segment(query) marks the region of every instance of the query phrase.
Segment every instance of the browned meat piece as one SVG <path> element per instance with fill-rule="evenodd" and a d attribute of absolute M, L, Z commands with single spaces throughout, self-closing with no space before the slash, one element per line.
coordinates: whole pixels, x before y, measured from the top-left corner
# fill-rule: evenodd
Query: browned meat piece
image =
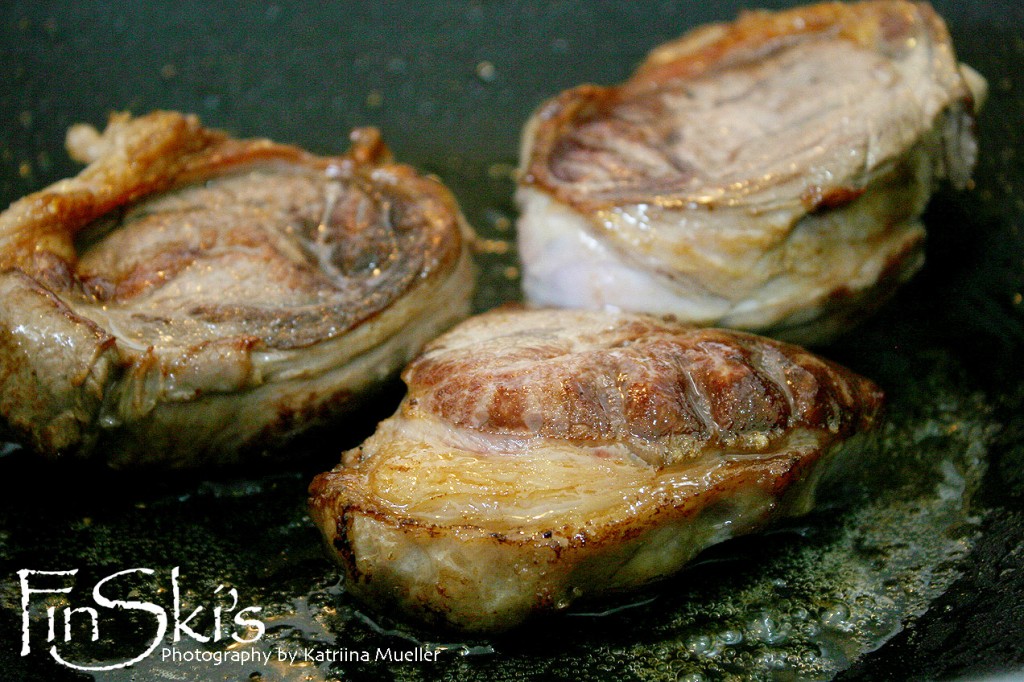
<path fill-rule="evenodd" d="M 819 4 L 775 13 L 746 12 L 734 23 L 703 27 L 655 50 L 630 80 L 617 87 L 580 86 L 542 105 L 525 129 L 521 159 L 519 242 L 526 297 L 537 304 L 673 314 L 686 321 L 760 331 L 805 344 L 829 339 L 875 309 L 922 265 L 924 232 L 920 217 L 939 179 L 947 176 L 959 188 L 967 184 L 977 153 L 973 117 L 986 88 L 983 77 L 957 62 L 946 26 L 926 3 L 885 1 Z"/>
<path fill-rule="evenodd" d="M 883 402 L 882 392 L 871 382 L 794 346 L 738 332 L 695 328 L 645 315 L 580 311 L 503 309 L 470 319 L 433 342 L 402 374 L 410 391 L 401 406 L 363 445 L 344 454 L 342 465 L 317 477 L 311 487 L 311 513 L 347 574 L 347 590 L 374 605 L 401 609 L 418 620 L 473 631 L 495 631 L 515 626 L 536 611 L 563 609 L 576 599 L 637 586 L 672 573 L 706 546 L 756 529 L 781 516 L 806 512 L 812 505 L 816 482 L 828 467 L 856 458 Z"/>
<path fill-rule="evenodd" d="M 322 157 L 266 140 L 234 140 L 222 132 L 204 129 L 195 117 L 162 111 L 141 117 L 114 115 L 102 135 L 86 125 L 69 130 L 68 149 L 88 166 L 79 174 L 14 203 L 0 218 L 0 411 L 6 428 L 27 445 L 49 456 L 98 456 L 116 467 L 139 465 L 185 466 L 231 462 L 252 451 L 263 450 L 348 408 L 356 397 L 396 372 L 429 340 L 468 313 L 473 274 L 467 247 L 468 229 L 450 193 L 438 183 L 394 162 L 374 129 L 355 131 L 352 149 L 344 156 Z"/>

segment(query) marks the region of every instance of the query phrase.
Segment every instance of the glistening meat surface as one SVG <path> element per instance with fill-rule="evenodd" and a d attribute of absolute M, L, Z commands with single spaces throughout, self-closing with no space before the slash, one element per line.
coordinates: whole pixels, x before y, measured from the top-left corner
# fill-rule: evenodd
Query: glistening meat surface
<path fill-rule="evenodd" d="M 349 153 L 327 158 L 266 140 L 239 140 L 201 126 L 196 117 L 157 111 L 144 117 L 113 116 L 103 134 L 85 125 L 69 130 L 68 149 L 88 166 L 79 174 L 16 202 L 0 218 L 0 409 L 6 429 L 27 445 L 49 456 L 97 456 L 114 466 L 223 464 L 273 448 L 287 439 L 350 408 L 355 399 L 393 375 L 429 340 L 468 313 L 472 286 L 467 227 L 450 193 L 438 182 L 394 161 L 374 129 L 355 130 Z"/>
<path fill-rule="evenodd" d="M 311 513 L 347 574 L 346 590 L 381 608 L 396 608 L 421 621 L 471 631 L 497 631 L 515 626 L 535 612 L 566 608 L 575 599 L 642 585 L 674 572 L 706 546 L 756 529 L 781 516 L 808 511 L 817 479 L 835 464 L 855 465 L 866 434 L 874 427 L 884 397 L 875 384 L 800 348 L 744 333 L 691 327 L 647 315 L 579 311 L 501 309 L 469 319 L 433 342 L 402 374 L 410 390 L 398 410 L 361 446 L 346 453 L 340 466 L 317 477 L 311 487 Z"/>
<path fill-rule="evenodd" d="M 957 61 L 945 24 L 926 3 L 883 0 L 857 3 L 825 3 L 775 13 L 746 12 L 733 24 L 707 25 L 655 50 L 628 81 L 616 87 L 579 86 L 542 105 L 524 130 L 521 158 L 518 235 L 526 296 L 537 304 L 673 314 L 690 322 L 761 331 L 802 343 L 827 341 L 874 310 L 922 265 L 925 232 L 920 217 L 939 180 L 947 177 L 957 188 L 967 185 L 977 152 L 973 118 L 986 89 L 984 79 Z"/>

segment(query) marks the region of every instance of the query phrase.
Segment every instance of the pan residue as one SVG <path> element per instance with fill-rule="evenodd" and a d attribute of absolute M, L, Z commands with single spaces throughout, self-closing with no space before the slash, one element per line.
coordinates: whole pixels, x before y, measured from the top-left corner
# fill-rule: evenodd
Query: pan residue
<path fill-rule="evenodd" d="M 709 549 L 684 571 L 640 593 L 586 605 L 500 638 L 463 641 L 449 634 L 416 630 L 368 612 L 346 596 L 339 570 L 327 561 L 306 511 L 306 488 L 313 475 L 330 467 L 396 406 L 402 388 L 395 386 L 361 415 L 290 448 L 296 462 L 209 473 L 203 481 L 180 475 L 105 472 L 70 462 L 43 462 L 12 446 L 0 449 L 0 565 L 0 632 L 6 645 L 0 657 L 7 678 L 26 680 L 499 680 L 829 680 L 916 623 L 957 615 L 933 612 L 962 574 L 972 577 L 987 518 L 1024 499 L 1020 467 L 1000 467 L 1007 448 L 1021 448 L 1019 348 L 1024 347 L 1022 240 L 1024 228 L 1020 113 L 1024 106 L 1015 74 L 1024 59 L 1024 43 L 994 5 L 937 2 L 939 11 L 949 16 L 960 56 L 990 78 L 994 88 L 979 124 L 982 147 L 976 190 L 961 195 L 939 194 L 924 219 L 930 231 L 928 265 L 877 317 L 823 354 L 878 382 L 889 394 L 888 418 L 877 449 L 829 484 L 831 505 L 765 532 Z M 210 124 L 329 150 L 328 137 L 354 124 L 379 124 L 403 158 L 445 180 L 479 233 L 477 311 L 519 298 L 511 181 L 516 133 L 532 106 L 562 88 L 584 80 L 620 81 L 648 47 L 701 20 L 729 18 L 742 3 L 702 8 L 675 2 L 577 5 L 527 2 L 465 3 L 446 0 L 397 8 L 400 39 L 385 45 L 368 28 L 389 19 L 370 3 L 344 21 L 322 17 L 305 4 L 281 2 L 266 11 L 265 23 L 237 21 L 236 12 L 264 12 L 262 6 L 227 10 L 194 31 L 205 49 L 176 51 L 164 37 L 97 3 L 77 3 L 69 20 L 48 3 L 13 3 L 5 33 L 20 52 L 0 67 L 10 85 L 0 99 L 11 125 L 0 137 L 0 190 L 11 199 L 73 171 L 57 149 L 64 127 L 82 119 L 98 124 L 108 109 L 180 108 L 200 112 Z M 269 664 L 164 660 L 161 646 L 135 666 L 86 676 L 56 665 L 47 653 L 45 608 L 87 604 L 95 581 L 134 566 L 155 571 L 130 583 L 133 596 L 172 609 L 169 575 L 178 566 L 185 609 L 216 603 L 234 587 L 242 605 L 259 605 L 267 633 L 252 645 L 164 640 L 167 648 L 183 653 L 258 650 L 272 655 Z M 76 622 L 73 641 L 59 647 L 66 659 L 95 665 L 136 656 L 152 638 L 152 617 L 103 611 L 102 641 L 92 643 L 86 617 Z M 21 600 L 17 570 L 77 570 L 75 594 L 33 598 L 31 655 L 19 657 Z M 361 661 L 352 653 L 436 651 L 436 661 Z M 111 29 L 139 52 L 139 59 L 105 49 L 90 58 L 81 45 L 103 44 Z M 282 68 L 305 74 L 310 53 L 324 63 L 326 88 L 309 87 L 310 77 L 281 78 Z M 172 10 L 147 5 L 144 26 L 166 25 L 162 12 L 203 15 L 187 2 Z M 209 608 L 194 621 L 196 630 L 211 631 Z M 304 50 L 273 42 L 302 35 Z M 71 64 L 70 78 L 53 78 L 57 64 Z M 1019 547 L 1019 539 L 995 537 L 996 546 Z M 334 655 L 334 661 L 307 660 L 306 652 Z M 1021 602 L 1016 592 L 1005 597 L 1009 610 Z M 257 37 L 226 30 L 237 23 Z M 126 77 L 123 64 L 141 65 Z"/>
<path fill-rule="evenodd" d="M 255 479 L 181 484 L 163 494 L 96 510 L 95 518 L 37 514 L 8 503 L 4 509 L 5 544 L 12 564 L 42 568 L 78 567 L 95 578 L 135 565 L 155 568 L 154 580 L 137 585 L 137 592 L 167 600 L 166 577 L 173 566 L 180 566 L 183 604 L 189 609 L 208 602 L 219 585 L 236 586 L 246 603 L 261 605 L 266 634 L 253 645 L 201 645 L 187 639 L 173 646 L 178 652 L 221 651 L 255 647 L 272 658 L 268 665 L 162 658 L 160 650 L 131 668 L 96 674 L 95 680 L 199 680 L 248 678 L 254 680 L 454 680 L 597 679 L 614 671 L 622 680 L 829 679 L 862 654 L 879 647 L 948 588 L 957 577 L 977 535 L 981 518 L 970 502 L 984 474 L 987 451 L 1000 429 L 982 393 L 964 393 L 962 369 L 941 355 L 919 355 L 891 402 L 879 449 L 852 465 L 841 479 L 825 482 L 824 499 L 840 501 L 764 534 L 734 540 L 707 551 L 686 571 L 620 603 L 597 603 L 539 622 L 519 634 L 485 640 L 459 641 L 370 617 L 346 597 L 337 570 L 320 555 L 317 533 L 305 514 L 305 472 Z M 146 621 L 118 623 L 117 644 L 100 655 L 85 633 L 60 649 L 67 659 L 96 665 L 132 656 L 146 640 Z M 413 662 L 344 660 L 376 651 L 437 651 L 437 660 Z M 2 597 L 6 614 L 19 612 L 18 585 L 5 584 Z M 33 629 L 43 631 L 44 603 L 61 607 L 69 603 L 62 597 L 35 605 Z M 96 507 L 98 500 L 83 492 L 79 508 Z M 36 651 L 29 659 L 45 666 L 45 651 Z"/>

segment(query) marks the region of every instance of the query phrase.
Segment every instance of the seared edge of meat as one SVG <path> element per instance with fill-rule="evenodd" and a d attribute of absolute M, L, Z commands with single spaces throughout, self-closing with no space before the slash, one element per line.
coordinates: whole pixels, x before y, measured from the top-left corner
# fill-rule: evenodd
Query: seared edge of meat
<path fill-rule="evenodd" d="M 919 218 L 939 178 L 948 177 L 958 188 L 967 184 L 977 153 L 973 120 L 985 94 L 985 79 L 956 61 L 946 26 L 926 3 L 886 2 L 827 3 L 778 12 L 745 12 L 735 23 L 706 26 L 654 50 L 630 80 L 617 87 L 579 86 L 541 105 L 524 130 L 521 154 L 519 241 L 526 297 L 535 304 L 631 310 L 676 315 L 691 322 L 762 331 L 801 343 L 826 341 L 872 312 L 923 264 L 924 229 Z"/>
<path fill-rule="evenodd" d="M 352 149 L 342 157 L 322 157 L 266 140 L 238 140 L 202 127 L 194 116 L 157 112 L 138 118 L 115 114 L 102 135 L 85 125 L 71 128 L 67 144 L 74 157 L 90 163 L 81 173 L 14 203 L 0 218 L 0 410 L 7 430 L 32 448 L 50 456 L 89 455 L 99 450 L 112 466 L 147 465 L 179 466 L 230 462 L 253 450 L 268 449 L 348 408 L 355 397 L 394 374 L 430 339 L 469 313 L 474 271 L 467 246 L 472 234 L 450 193 L 439 183 L 393 161 L 374 129 L 354 130 Z M 242 186 L 247 172 L 296 179 L 341 195 L 350 187 L 360 201 L 401 207 L 403 240 L 381 247 L 372 241 L 374 225 L 356 218 L 334 241 L 343 251 L 348 239 L 362 239 L 363 258 L 378 248 L 385 261 L 373 272 L 319 271 L 326 258 L 307 253 L 288 225 L 241 224 L 230 236 L 253 234 L 257 242 L 167 249 L 145 221 L 165 210 L 217 210 L 217 206 L 174 207 L 175 192 L 184 197 Z M 241 290 L 222 302 L 214 292 L 184 286 L 199 265 L 205 272 L 224 272 Z M 115 231 L 86 245 L 75 241 L 112 215 L 123 233 L 142 224 L 128 237 Z M 282 299 L 263 299 L 260 270 L 281 280 Z M 157 229 L 185 230 L 174 223 Z M 109 273 L 128 262 L 127 272 Z"/>
<path fill-rule="evenodd" d="M 348 576 L 347 590 L 376 606 L 402 610 L 422 621 L 470 631 L 496 631 L 513 627 L 535 612 L 563 609 L 577 599 L 642 585 L 676 571 L 706 546 L 758 528 L 783 515 L 805 513 L 812 505 L 816 482 L 830 468 L 853 465 L 882 408 L 882 392 L 869 381 L 794 346 L 735 332 L 696 329 L 649 316 L 568 311 L 497 311 L 470 319 L 430 344 L 403 374 L 410 391 L 399 409 L 361 446 L 344 454 L 343 464 L 313 480 L 310 513 Z"/>
<path fill-rule="evenodd" d="M 907 86 L 919 88 L 920 108 L 904 130 L 878 131 L 877 135 L 900 137 L 903 144 L 883 144 L 865 164 L 857 154 L 855 162 L 865 174 L 901 154 L 905 146 L 936 127 L 970 149 L 951 144 L 942 148 L 941 169 L 959 187 L 967 183 L 976 158 L 976 142 L 972 135 L 960 140 L 960 133 L 972 133 L 970 120 L 984 99 L 987 87 L 983 78 L 967 66 L 956 62 L 947 27 L 929 5 L 901 0 L 870 0 L 854 3 L 825 3 L 776 12 L 745 11 L 735 23 L 704 26 L 652 51 L 633 76 L 622 85 L 610 87 L 583 85 L 564 92 L 540 106 L 522 139 L 523 185 L 537 186 L 577 209 L 589 212 L 653 200 L 670 208 L 691 201 L 709 209 L 747 203 L 746 197 L 786 180 L 805 184 L 804 173 L 760 180 L 752 175 L 734 198 L 712 185 L 698 184 L 717 180 L 717 168 L 673 165 L 672 150 L 657 151 L 658 144 L 683 142 L 671 139 L 672 130 L 640 130 L 643 123 L 661 127 L 656 120 L 641 117 L 666 111 L 665 93 L 692 99 L 698 95 L 687 88 L 714 88 L 716 78 L 734 72 L 759 76 L 771 58 L 807 44 L 826 42 L 876 57 L 879 68 L 889 68 L 909 82 L 887 82 L 881 89 L 891 91 Z M 856 199 L 831 195 L 844 187 L 805 186 L 803 192 L 779 199 L 786 202 L 800 201 L 811 210 Z M 589 126 L 621 126 L 620 132 L 633 136 L 620 146 L 604 145 L 598 137 L 581 137 Z M 947 115 L 960 124 L 955 131 L 943 131 L 938 123 Z M 655 167 L 664 172 L 657 178 L 649 173 Z M 917 60 L 921 52 L 929 62 L 920 65 Z M 812 82 L 824 92 L 829 83 Z M 640 155 L 649 146 L 653 159 Z M 709 140 L 729 144 L 709 133 Z M 778 150 L 784 161 L 788 150 Z M 569 167 L 578 155 L 581 163 Z M 910 73 L 910 63 L 920 71 Z"/>

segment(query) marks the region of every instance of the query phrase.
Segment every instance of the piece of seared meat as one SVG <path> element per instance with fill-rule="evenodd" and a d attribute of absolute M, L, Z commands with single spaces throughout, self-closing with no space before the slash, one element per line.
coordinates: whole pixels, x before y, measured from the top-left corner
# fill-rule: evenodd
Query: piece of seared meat
<path fill-rule="evenodd" d="M 85 125 L 70 129 L 67 146 L 74 157 L 90 164 L 79 174 L 18 201 L 0 216 L 0 414 L 8 432 L 31 448 L 51 456 L 97 456 L 116 468 L 134 465 L 186 466 L 229 463 L 251 453 L 264 451 L 352 406 L 355 398 L 396 373 L 430 339 L 468 314 L 472 284 L 468 229 L 450 193 L 440 183 L 394 162 L 374 129 L 354 131 L 352 149 L 344 156 L 322 157 L 266 140 L 239 140 L 201 126 L 196 117 L 158 111 L 139 118 L 115 114 L 102 134 Z"/>
<path fill-rule="evenodd" d="M 877 2 L 820 4 L 776 13 L 746 12 L 734 23 L 703 27 L 653 51 L 631 79 L 616 87 L 580 86 L 542 105 L 525 128 L 521 155 L 518 236 L 526 297 L 537 304 L 672 314 L 687 321 L 760 331 L 802 343 L 826 341 L 877 307 L 922 265 L 925 231 L 919 218 L 940 177 L 965 187 L 976 158 L 974 116 L 986 89 L 984 79 L 956 60 L 947 28 L 927 3 Z"/>
<path fill-rule="evenodd" d="M 497 631 L 515 626 L 535 612 L 563 609 L 576 599 L 634 587 L 671 574 L 707 546 L 759 528 L 777 517 L 809 511 L 819 477 L 835 464 L 854 464 L 878 415 L 884 396 L 873 383 L 795 346 L 741 332 L 696 328 L 648 315 L 589 311 L 500 309 L 468 320 L 433 342 L 404 372 L 409 394 L 396 412 L 332 471 L 321 474 L 311 484 L 311 514 L 347 575 L 346 589 L 374 606 L 403 611 L 419 621 L 470 631 Z"/>

